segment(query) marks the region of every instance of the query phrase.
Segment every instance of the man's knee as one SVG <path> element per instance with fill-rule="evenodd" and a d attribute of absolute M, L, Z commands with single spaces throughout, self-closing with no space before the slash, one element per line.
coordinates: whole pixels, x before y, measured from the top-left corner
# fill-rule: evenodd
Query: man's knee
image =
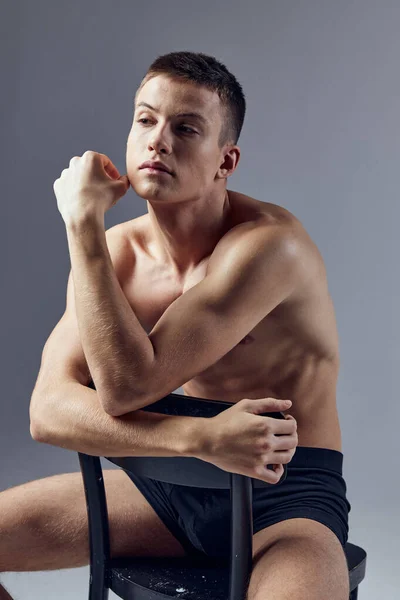
<path fill-rule="evenodd" d="M 318 600 L 323 597 L 332 600 L 348 600 L 349 594 L 349 578 L 347 562 L 344 550 L 336 535 L 327 527 L 314 521 L 302 519 L 303 523 L 293 519 L 291 524 L 285 521 L 286 525 L 281 528 L 282 536 L 278 535 L 276 527 L 271 542 L 260 546 L 254 556 L 252 573 L 249 584 L 247 596 L 247 600 L 263 600 L 270 597 L 276 599 L 291 597 L 295 600 Z M 266 528 L 266 539 L 270 528 Z"/>

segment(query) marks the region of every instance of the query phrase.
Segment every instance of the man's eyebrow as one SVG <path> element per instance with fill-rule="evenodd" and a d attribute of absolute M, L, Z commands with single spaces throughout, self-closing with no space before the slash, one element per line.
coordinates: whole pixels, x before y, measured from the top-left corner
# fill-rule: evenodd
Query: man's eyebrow
<path fill-rule="evenodd" d="M 199 113 L 195 112 L 187 112 L 183 113 L 178 113 L 173 116 L 178 117 L 191 117 L 196 118 L 203 122 L 205 124 L 209 123 L 208 122 L 208 121 L 204 116 Z M 137 108 L 141 106 L 144 106 L 153 110 L 158 113 L 157 109 L 156 109 L 147 103 L 142 101 L 137 104 L 135 108 Z"/>

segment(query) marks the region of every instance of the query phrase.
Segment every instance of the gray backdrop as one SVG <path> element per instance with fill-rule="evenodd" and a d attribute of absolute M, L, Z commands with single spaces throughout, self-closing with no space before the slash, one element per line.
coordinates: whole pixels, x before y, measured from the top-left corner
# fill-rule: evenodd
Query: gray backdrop
<path fill-rule="evenodd" d="M 324 256 L 339 329 L 342 365 L 338 384 L 338 406 L 343 438 L 344 470 L 351 510 L 349 540 L 368 551 L 367 576 L 360 588 L 361 599 L 394 598 L 400 589 L 398 571 L 400 533 L 398 455 L 399 405 L 395 391 L 395 371 L 400 352 L 398 260 L 399 256 L 399 50 L 400 3 L 395 0 L 308 0 L 195 2 L 191 1 L 133 2 L 16 0 L 3 3 L 1 30 L 2 132 L 2 203 L 1 236 L 3 264 L 1 303 L 1 373 L 2 389 L 0 443 L 1 457 L 0 490 L 48 475 L 79 470 L 77 453 L 33 441 L 29 429 L 29 403 L 45 341 L 63 312 L 70 262 L 64 223 L 56 205 L 53 184 L 72 157 L 90 149 L 108 154 L 121 172 L 125 173 L 125 145 L 131 122 L 134 92 L 151 61 L 157 56 L 174 50 L 201 51 L 216 56 L 235 74 L 243 86 L 249 107 L 240 141 L 242 160 L 228 187 L 286 207 L 301 220 Z M 52 597 L 56 581 L 58 599 L 87 598 L 89 567 L 65 571 L 9 574 L 0 577 L 17 599 Z M 148 212 L 146 202 L 130 190 L 106 216 L 106 228 Z"/>

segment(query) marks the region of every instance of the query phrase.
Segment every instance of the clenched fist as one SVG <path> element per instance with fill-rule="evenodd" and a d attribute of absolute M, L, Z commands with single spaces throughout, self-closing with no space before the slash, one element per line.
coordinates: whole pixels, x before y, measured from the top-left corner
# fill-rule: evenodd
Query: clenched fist
<path fill-rule="evenodd" d="M 214 417 L 207 419 L 207 439 L 198 457 L 226 471 L 240 474 L 274 484 L 278 483 L 284 471 L 282 465 L 290 462 L 294 455 L 298 444 L 297 427 L 297 422 L 291 415 L 285 415 L 285 419 L 280 419 L 264 416 L 260 413 L 285 411 L 290 407 L 285 400 L 270 398 L 243 399 Z M 267 468 L 268 464 L 274 465 L 274 471 Z"/>
<path fill-rule="evenodd" d="M 54 182 L 53 187 L 57 200 L 58 208 L 66 224 L 74 223 L 89 217 L 104 219 L 105 212 L 114 205 L 129 189 L 130 183 L 127 175 L 121 176 L 115 166 L 106 155 L 92 151 L 86 151 L 81 157 L 75 156 L 70 161 L 70 166 L 62 171 L 61 176 Z"/>

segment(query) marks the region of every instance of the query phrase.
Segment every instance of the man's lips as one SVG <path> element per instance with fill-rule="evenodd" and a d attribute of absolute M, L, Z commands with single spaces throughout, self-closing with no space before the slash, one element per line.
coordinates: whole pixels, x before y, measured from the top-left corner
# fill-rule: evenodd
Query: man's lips
<path fill-rule="evenodd" d="M 167 172 L 168 174 L 172 174 L 172 173 L 168 166 L 163 164 L 161 161 L 146 161 L 138 168 L 141 169 L 147 169 L 150 171 L 157 172 L 161 171 L 162 172 Z"/>
<path fill-rule="evenodd" d="M 160 168 L 149 167 L 145 167 L 141 170 L 144 170 L 150 173 L 157 173 L 167 174 L 171 175 L 172 174 L 165 170 Z"/>

